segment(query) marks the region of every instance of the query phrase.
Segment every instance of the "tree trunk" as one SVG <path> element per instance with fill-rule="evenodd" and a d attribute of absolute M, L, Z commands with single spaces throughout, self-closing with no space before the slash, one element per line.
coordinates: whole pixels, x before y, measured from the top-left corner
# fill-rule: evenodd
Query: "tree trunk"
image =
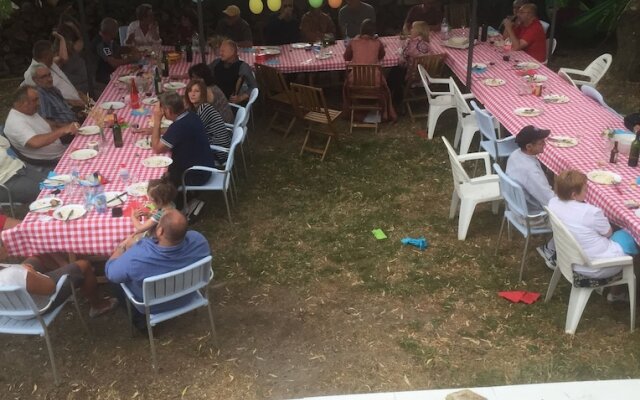
<path fill-rule="evenodd" d="M 637 50 L 640 49 L 640 0 L 631 0 L 623 12 L 620 18 L 617 29 L 617 52 L 612 69 L 612 74 L 618 79 L 626 81 L 640 82 L 640 52 Z"/>

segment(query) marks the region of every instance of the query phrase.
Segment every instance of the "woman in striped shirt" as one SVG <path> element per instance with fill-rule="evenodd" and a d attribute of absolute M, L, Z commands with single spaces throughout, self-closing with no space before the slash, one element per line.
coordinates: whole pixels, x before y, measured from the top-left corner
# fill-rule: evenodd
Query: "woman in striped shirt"
<path fill-rule="evenodd" d="M 204 126 L 209 139 L 210 144 L 226 148 L 230 148 L 232 131 L 226 127 L 224 121 L 216 109 L 211 104 L 207 102 L 207 87 L 204 81 L 200 79 L 193 79 L 187 84 L 185 92 L 185 103 L 188 109 L 196 113 L 200 118 Z M 228 153 L 214 150 L 213 153 L 215 158 L 216 164 L 221 166 L 226 163 Z"/>

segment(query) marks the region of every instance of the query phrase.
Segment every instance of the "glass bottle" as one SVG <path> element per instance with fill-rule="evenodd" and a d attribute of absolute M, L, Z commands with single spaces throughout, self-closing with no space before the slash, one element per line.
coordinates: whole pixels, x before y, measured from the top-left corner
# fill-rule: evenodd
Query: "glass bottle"
<path fill-rule="evenodd" d="M 609 162 L 613 164 L 617 163 L 618 153 L 619 153 L 618 146 L 618 141 L 615 141 L 612 149 L 610 155 Z"/>
<path fill-rule="evenodd" d="M 140 108 L 140 100 L 137 86 L 136 79 L 132 77 L 131 81 L 130 98 L 130 107 L 135 110 Z"/>
<path fill-rule="evenodd" d="M 115 113 L 114 116 L 114 124 L 112 129 L 113 133 L 114 147 L 119 148 L 123 147 L 123 141 L 121 127 L 117 119 L 117 115 Z"/>
<path fill-rule="evenodd" d="M 638 165 L 638 161 L 640 154 L 640 132 L 637 132 L 635 140 L 631 143 L 628 161 L 628 166 L 632 167 L 636 167 Z"/>

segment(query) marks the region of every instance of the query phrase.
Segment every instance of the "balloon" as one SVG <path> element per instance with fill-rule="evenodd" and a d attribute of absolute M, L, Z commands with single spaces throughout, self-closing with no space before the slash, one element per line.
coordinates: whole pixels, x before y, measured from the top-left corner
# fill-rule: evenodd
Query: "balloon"
<path fill-rule="evenodd" d="M 309 2 L 310 6 L 314 8 L 318 8 L 322 6 L 323 0 L 309 0 Z"/>
<path fill-rule="evenodd" d="M 263 10 L 264 6 L 261 0 L 250 0 L 249 3 L 249 7 L 251 12 L 255 14 L 260 14 Z"/>
<path fill-rule="evenodd" d="M 274 12 L 280 10 L 281 6 L 281 0 L 267 0 L 268 9 Z"/>
<path fill-rule="evenodd" d="M 328 2 L 329 6 L 335 9 L 339 8 L 342 4 L 342 0 L 328 0 Z"/>

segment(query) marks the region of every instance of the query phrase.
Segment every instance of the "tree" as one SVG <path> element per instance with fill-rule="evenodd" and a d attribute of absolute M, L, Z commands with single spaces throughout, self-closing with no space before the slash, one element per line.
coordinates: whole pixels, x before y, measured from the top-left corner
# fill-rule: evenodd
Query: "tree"
<path fill-rule="evenodd" d="M 638 49 L 640 49 L 640 0 L 630 0 L 622 13 L 618 22 L 617 31 L 617 51 L 614 63 L 612 69 L 612 74 L 618 79 L 627 81 L 640 82 L 640 55 Z"/>

